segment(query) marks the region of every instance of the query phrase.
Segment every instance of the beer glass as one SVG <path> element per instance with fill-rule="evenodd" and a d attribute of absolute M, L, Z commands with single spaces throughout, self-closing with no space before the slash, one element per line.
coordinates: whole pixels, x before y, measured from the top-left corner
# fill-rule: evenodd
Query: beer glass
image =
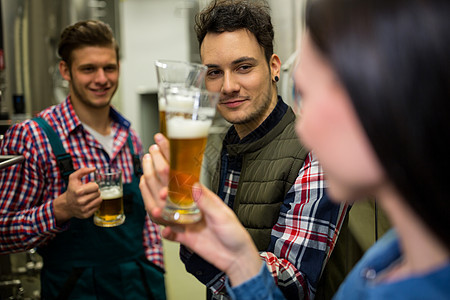
<path fill-rule="evenodd" d="M 95 171 L 95 180 L 99 186 L 100 192 L 101 192 L 102 202 L 99 209 L 94 213 L 94 224 L 101 227 L 114 227 L 123 224 L 125 220 L 123 205 L 123 197 L 122 174 L 120 169 L 109 167 L 100 168 Z"/>
<path fill-rule="evenodd" d="M 200 172 L 209 129 L 211 126 L 219 96 L 219 94 L 210 92 L 196 88 L 183 88 L 171 86 L 165 89 L 166 105 L 167 136 L 170 143 L 170 166 L 168 200 L 163 212 L 163 218 L 169 221 L 186 224 L 200 221 L 201 215 L 193 200 L 192 189 L 193 184 L 199 181 Z"/>
<path fill-rule="evenodd" d="M 166 126 L 165 109 L 166 103 L 164 95 L 164 89 L 170 86 L 183 87 L 194 87 L 201 88 L 208 68 L 206 66 L 199 64 L 181 61 L 165 60 L 157 60 L 155 64 L 158 82 L 158 101 L 160 128 L 160 132 L 166 135 Z"/>

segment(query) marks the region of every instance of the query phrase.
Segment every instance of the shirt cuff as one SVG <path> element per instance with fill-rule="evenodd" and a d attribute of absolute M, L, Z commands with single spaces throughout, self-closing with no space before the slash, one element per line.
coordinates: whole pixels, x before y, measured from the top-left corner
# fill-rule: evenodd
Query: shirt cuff
<path fill-rule="evenodd" d="M 281 300 L 285 298 L 279 289 L 276 285 L 274 279 L 268 269 L 265 263 L 263 263 L 260 270 L 258 274 L 247 281 L 235 287 L 231 287 L 228 277 L 227 278 L 225 284 L 228 293 L 232 299 L 240 299 L 255 300 L 266 299 Z"/>
<path fill-rule="evenodd" d="M 70 227 L 70 223 L 71 223 L 70 219 L 58 226 L 54 212 L 54 205 L 53 201 L 49 201 L 48 203 L 44 204 L 44 209 L 43 207 L 44 212 L 47 216 L 45 217 L 51 222 L 45 222 L 47 223 L 49 228 L 47 230 L 52 233 L 59 233 L 65 231 Z"/>

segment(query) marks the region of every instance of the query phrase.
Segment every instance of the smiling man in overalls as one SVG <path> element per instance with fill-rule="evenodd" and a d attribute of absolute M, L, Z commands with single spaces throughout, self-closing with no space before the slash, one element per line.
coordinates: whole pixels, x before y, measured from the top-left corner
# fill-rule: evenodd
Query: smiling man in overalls
<path fill-rule="evenodd" d="M 118 86 L 119 70 L 119 49 L 109 26 L 99 21 L 82 21 L 68 27 L 62 32 L 58 50 L 61 60 L 59 68 L 64 79 L 68 81 L 70 92 L 66 100 L 39 113 L 37 118 L 15 125 L 6 133 L 1 150 L 2 154 L 20 154 L 25 156 L 25 163 L 14 166 L 0 174 L 0 199 L 3 199 L 0 213 L 0 252 L 15 252 L 37 247 L 44 260 L 44 265 L 41 274 L 41 299 L 165 299 L 162 246 L 158 228 L 146 215 L 138 185 L 141 170 L 139 156 L 142 151 L 141 141 L 129 124 L 109 103 Z M 117 227 L 105 228 L 95 226 L 91 217 L 101 204 L 99 188 L 93 180 L 93 170 L 107 166 L 121 168 L 124 185 L 124 199 L 125 223 Z"/>

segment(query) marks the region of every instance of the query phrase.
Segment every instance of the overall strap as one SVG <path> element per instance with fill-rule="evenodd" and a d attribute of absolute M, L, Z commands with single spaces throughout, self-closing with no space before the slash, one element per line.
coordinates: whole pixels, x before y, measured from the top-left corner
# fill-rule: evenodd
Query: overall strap
<path fill-rule="evenodd" d="M 134 148 L 133 145 L 131 138 L 131 136 L 129 133 L 127 140 L 128 145 L 130 149 L 130 151 L 132 155 L 133 160 L 133 164 L 134 174 L 139 178 L 143 173 L 140 159 L 138 154 L 135 154 Z"/>
<path fill-rule="evenodd" d="M 70 174 L 74 172 L 73 162 L 70 154 L 66 152 L 58 135 L 53 129 L 42 117 L 36 117 L 32 119 L 43 129 L 47 136 L 50 142 L 53 151 L 56 157 L 60 172 L 61 175 L 65 182 L 67 187 L 68 182 L 68 178 Z"/>

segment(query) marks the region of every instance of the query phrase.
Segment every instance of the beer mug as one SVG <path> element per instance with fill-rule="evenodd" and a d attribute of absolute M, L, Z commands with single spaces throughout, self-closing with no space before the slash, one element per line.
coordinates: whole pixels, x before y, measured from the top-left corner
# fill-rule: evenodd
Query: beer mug
<path fill-rule="evenodd" d="M 180 87 L 195 87 L 200 88 L 203 84 L 207 69 L 206 66 L 199 64 L 181 61 L 163 60 L 157 60 L 155 64 L 158 82 L 158 104 L 160 123 L 160 132 L 166 135 L 166 126 L 165 109 L 166 103 L 164 95 L 164 89 L 171 86 Z"/>
<path fill-rule="evenodd" d="M 180 223 L 193 223 L 200 220 L 201 215 L 193 199 L 192 190 L 192 186 L 199 180 L 203 156 L 206 145 L 208 134 L 215 112 L 216 105 L 219 99 L 219 93 L 213 93 L 196 88 L 183 88 L 171 86 L 165 89 L 166 107 L 167 136 L 170 143 L 170 165 L 168 198 L 163 213 L 163 218 L 169 221 Z"/>
<path fill-rule="evenodd" d="M 101 194 L 102 202 L 99 209 L 94 213 L 94 224 L 101 227 L 114 227 L 123 224 L 125 220 L 123 205 L 123 197 L 122 174 L 120 169 L 109 167 L 99 168 L 95 171 L 95 180 L 99 187 Z"/>

